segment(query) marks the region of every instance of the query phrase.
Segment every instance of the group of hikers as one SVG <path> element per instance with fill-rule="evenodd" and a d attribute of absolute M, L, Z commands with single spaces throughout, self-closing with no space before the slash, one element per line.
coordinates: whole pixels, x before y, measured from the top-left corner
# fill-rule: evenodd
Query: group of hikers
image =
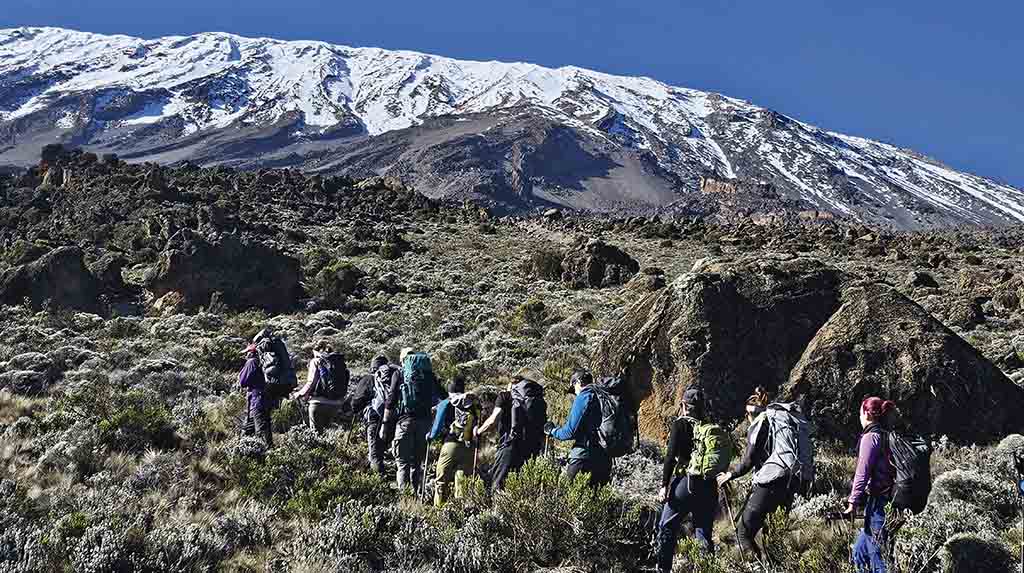
<path fill-rule="evenodd" d="M 424 493 L 429 442 L 440 442 L 433 501 L 437 507 L 464 493 L 465 476 L 476 475 L 480 437 L 495 430 L 497 449 L 489 470 L 492 489 L 503 490 L 508 476 L 545 451 L 548 439 L 573 442 L 564 473 L 570 481 L 582 473 L 592 488 L 611 483 L 614 458 L 633 452 L 639 440 L 637 409 L 624 390 L 628 374 L 598 379 L 580 369 L 570 377 L 574 399 L 566 421 L 561 427 L 548 420 L 544 386 L 524 376 L 517 376 L 497 395 L 492 412 L 484 419 L 480 399 L 457 376 L 444 388 L 433 372 L 429 355 L 403 348 L 396 364 L 383 354 L 371 360 L 369 371 L 351 386 L 345 359 L 325 341 L 315 342 L 304 386 L 298 388 L 285 343 L 268 331 L 261 331 L 245 350 L 246 360 L 238 379 L 248 393 L 243 433 L 256 435 L 272 446 L 270 414 L 285 396 L 306 401 L 309 426 L 321 432 L 343 411 L 364 422 L 370 468 L 386 479 L 385 456 L 390 448 L 395 460 L 397 486 Z M 732 466 L 736 449 L 729 433 L 715 419 L 708 399 L 699 388 L 686 389 L 681 398 L 680 416 L 671 423 L 659 494 L 663 506 L 655 538 L 657 571 L 671 571 L 683 520 L 689 516 L 696 541 L 705 552 L 714 552 L 712 532 L 722 489 L 752 471 L 751 487 L 737 521 L 726 503 L 741 553 L 764 564 L 771 559 L 754 541 L 770 515 L 780 509 L 788 512 L 797 494 L 808 494 L 815 477 L 814 445 L 803 401 L 775 402 L 762 386 L 746 401 L 747 441 L 742 457 Z M 845 509 L 835 516 L 852 521 L 860 514 L 864 519 L 851 548 L 851 559 L 858 572 L 885 572 L 892 526 L 886 527 L 886 508 L 916 513 L 923 510 L 931 485 L 928 467 L 930 450 L 926 442 L 903 429 L 897 431 L 900 413 L 893 402 L 870 396 L 860 404 L 861 434 L 855 475 Z"/>

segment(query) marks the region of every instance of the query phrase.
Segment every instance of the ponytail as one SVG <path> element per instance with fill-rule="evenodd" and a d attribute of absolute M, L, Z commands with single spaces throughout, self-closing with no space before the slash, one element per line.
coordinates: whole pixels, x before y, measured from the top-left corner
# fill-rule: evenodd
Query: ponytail
<path fill-rule="evenodd" d="M 893 401 L 883 399 L 876 397 L 869 397 L 862 402 L 861 406 L 861 410 L 866 413 L 869 421 L 873 422 L 877 422 L 890 429 L 895 424 L 899 417 L 899 409 Z"/>

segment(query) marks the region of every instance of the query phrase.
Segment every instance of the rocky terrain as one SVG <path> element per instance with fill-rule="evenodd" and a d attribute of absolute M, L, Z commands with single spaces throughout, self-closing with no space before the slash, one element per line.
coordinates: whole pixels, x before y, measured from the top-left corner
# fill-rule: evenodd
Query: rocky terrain
<path fill-rule="evenodd" d="M 463 61 L 412 52 L 339 46 L 318 42 L 288 42 L 215 33 L 154 39 L 99 35 L 52 28 L 0 29 L 0 165 L 31 165 L 41 145 L 59 141 L 101 153 L 114 152 L 131 161 L 181 162 L 249 168 L 282 167 L 361 178 L 377 175 L 391 176 L 436 198 L 473 200 L 511 214 L 555 207 L 610 213 L 688 217 L 707 214 L 730 224 L 749 218 L 841 217 L 875 226 L 899 229 L 1002 225 L 1024 222 L 1024 190 L 956 170 L 896 145 L 835 133 L 725 95 L 666 85 L 653 79 L 615 76 L 574 67 L 551 69 L 529 64 Z"/>
<path fill-rule="evenodd" d="M 0 571 L 381 571 L 635 570 L 648 560 L 664 429 L 683 388 L 698 384 L 714 396 L 717 416 L 741 437 L 741 402 L 758 383 L 785 395 L 808 394 L 819 443 L 819 476 L 811 495 L 768 530 L 781 571 L 842 571 L 853 530 L 826 526 L 821 515 L 838 507 L 853 475 L 851 443 L 858 431 L 854 409 L 863 395 L 878 393 L 895 399 L 911 421 L 935 442 L 933 504 L 906 526 L 896 544 L 894 571 L 1011 570 L 1020 524 L 1008 455 L 1024 444 L 1024 253 L 1022 229 L 898 232 L 827 218 L 718 224 L 714 218 L 583 217 L 561 209 L 530 217 L 499 216 L 473 203 L 428 199 L 392 176 L 354 179 L 280 170 L 145 164 L 50 145 L 31 169 L 0 178 Z M 236 435 L 243 399 L 235 387 L 240 348 L 265 325 L 279 332 L 302 364 L 315 338 L 329 338 L 358 374 L 373 355 L 412 346 L 431 352 L 441 377 L 463 374 L 487 402 L 515 371 L 528 370 L 548 388 L 551 418 L 564 420 L 570 401 L 563 391 L 572 368 L 586 366 L 607 374 L 629 366 L 631 388 L 641 402 L 644 447 L 616 463 L 614 487 L 594 494 L 557 478 L 566 451 L 558 447 L 497 496 L 483 492 L 493 446 L 481 453 L 482 480 L 468 499 L 437 511 L 395 491 L 367 471 L 361 436 L 347 422 L 319 437 L 301 428 L 299 407 L 288 401 L 275 415 L 275 448 Z M 732 528 L 724 516 L 715 527 L 723 551 L 712 561 L 682 543 L 679 571 L 754 571 L 731 546 Z"/>

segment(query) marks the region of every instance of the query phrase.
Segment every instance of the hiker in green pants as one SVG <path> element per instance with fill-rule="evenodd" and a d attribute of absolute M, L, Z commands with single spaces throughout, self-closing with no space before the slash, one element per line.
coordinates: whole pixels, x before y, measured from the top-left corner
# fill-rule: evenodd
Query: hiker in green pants
<path fill-rule="evenodd" d="M 473 393 L 464 393 L 464 383 L 458 379 L 448 387 L 449 398 L 439 403 L 433 426 L 428 439 L 431 441 L 441 439 L 443 443 L 436 468 L 436 482 L 434 504 L 440 508 L 450 497 L 454 486 L 455 498 L 463 497 L 465 477 L 473 472 L 474 452 L 473 431 L 480 419 L 480 410 Z"/>

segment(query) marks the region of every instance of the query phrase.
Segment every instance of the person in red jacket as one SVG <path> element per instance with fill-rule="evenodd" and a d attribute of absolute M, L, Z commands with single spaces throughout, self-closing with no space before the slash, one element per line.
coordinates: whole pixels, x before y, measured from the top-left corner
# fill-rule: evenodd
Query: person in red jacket
<path fill-rule="evenodd" d="M 891 499 L 895 477 L 895 470 L 889 458 L 888 435 L 892 421 L 898 414 L 898 410 L 893 402 L 876 397 L 864 399 L 860 409 L 860 420 L 863 430 L 859 444 L 859 454 L 851 493 L 844 513 L 852 518 L 857 508 L 864 508 L 864 527 L 858 533 L 853 546 L 853 563 L 858 573 L 885 573 L 887 569 L 883 554 L 884 540 L 885 508 Z"/>

